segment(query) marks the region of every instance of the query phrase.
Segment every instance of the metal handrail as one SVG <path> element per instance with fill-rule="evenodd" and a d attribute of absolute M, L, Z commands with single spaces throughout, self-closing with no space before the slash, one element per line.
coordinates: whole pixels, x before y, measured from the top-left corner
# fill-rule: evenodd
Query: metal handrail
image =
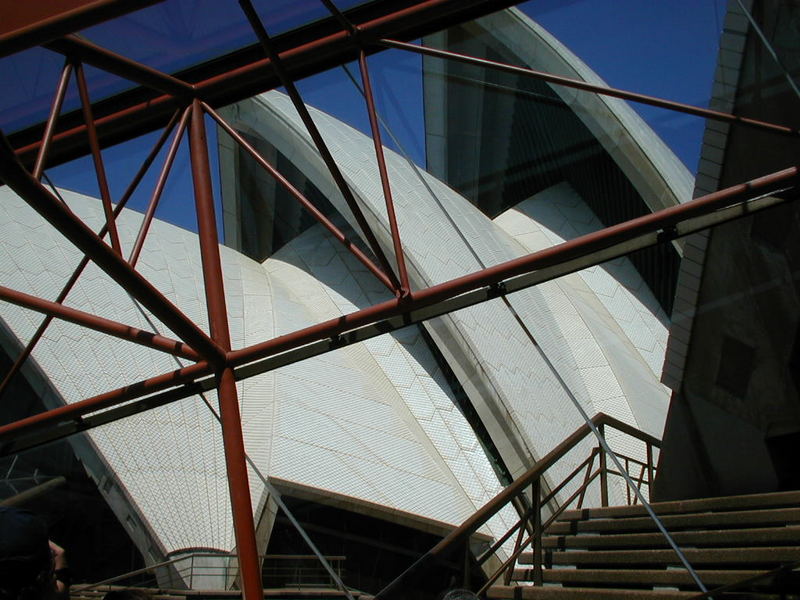
<path fill-rule="evenodd" d="M 180 561 L 185 560 L 186 557 L 180 557 L 157 563 L 119 575 L 97 582 L 83 585 L 80 590 L 89 590 L 94 588 L 113 584 L 138 575 L 149 573 L 158 569 L 172 565 Z M 224 556 L 224 555 L 208 553 L 204 556 Z"/>
<path fill-rule="evenodd" d="M 598 454 L 599 450 L 596 446 L 590 453 L 591 454 L 568 475 L 563 479 L 561 483 L 551 490 L 549 494 L 542 499 L 542 504 L 545 505 L 555 498 L 557 494 L 573 480 L 575 476 L 588 466 L 590 471 L 594 461 L 595 456 Z"/>
<path fill-rule="evenodd" d="M 188 574 L 191 578 L 195 569 L 202 569 L 205 574 L 212 571 L 224 572 L 238 568 L 229 566 L 205 565 L 195 567 L 194 562 L 195 558 L 223 557 L 229 559 L 238 559 L 238 554 L 228 553 L 199 552 L 189 555 L 179 556 L 97 582 L 75 586 L 82 591 L 90 590 L 114 584 L 136 576 L 154 572 L 159 569 L 175 565 L 177 563 L 191 559 L 191 564 L 178 571 L 178 575 L 182 577 Z M 259 556 L 259 560 L 296 560 L 300 559 L 317 560 L 317 555 L 290 555 L 268 554 Z M 347 559 L 339 555 L 325 555 L 326 560 L 339 563 Z"/>
<path fill-rule="evenodd" d="M 375 596 L 375 600 L 383 600 L 399 593 L 401 584 L 431 566 L 442 557 L 455 548 L 465 543 L 473 533 L 514 499 L 524 493 L 528 486 L 536 484 L 548 469 L 593 432 L 593 428 L 608 426 L 642 441 L 648 445 L 660 448 L 661 444 L 660 440 L 604 413 L 599 413 L 592 418 L 590 422 L 582 425 L 540 460 L 524 474 L 514 481 L 416 561 Z M 600 451 L 601 465 L 600 473 L 603 487 L 608 485 L 603 473 L 605 452 Z M 607 505 L 607 493 L 603 493 L 603 506 Z M 652 451 L 648 451 L 648 459 L 652 461 Z M 648 464 L 648 469 L 651 474 L 654 465 Z M 587 477 L 588 481 L 594 480 L 594 476 Z M 577 469 L 571 475 L 577 474 L 581 470 Z M 589 484 L 585 481 L 581 489 Z M 518 526 L 522 528 L 522 519 Z"/>
<path fill-rule="evenodd" d="M 478 591 L 478 595 L 482 594 L 499 578 L 501 574 L 505 573 L 504 584 L 508 586 L 517 558 L 534 542 L 534 554 L 533 559 L 534 581 L 535 585 L 542 585 L 542 558 L 541 537 L 550 526 L 572 503 L 579 495 L 583 495 L 588 487 L 600 474 L 599 468 L 586 478 L 579 488 L 553 512 L 545 523 L 540 525 L 523 543 L 516 545 L 513 553 L 497 570 Z M 580 470 L 576 469 L 555 489 L 559 489 L 570 482 Z M 589 458 L 580 466 L 583 466 L 597 454 L 599 448 L 593 448 Z M 631 504 L 629 495 L 627 504 Z M 554 495 L 552 491 L 548 498 Z"/>

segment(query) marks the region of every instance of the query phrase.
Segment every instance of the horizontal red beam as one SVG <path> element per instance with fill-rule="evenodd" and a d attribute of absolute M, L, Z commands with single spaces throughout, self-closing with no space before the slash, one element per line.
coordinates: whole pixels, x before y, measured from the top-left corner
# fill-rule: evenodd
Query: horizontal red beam
<path fill-rule="evenodd" d="M 454 24 L 476 18 L 515 4 L 514 0 L 377 0 L 347 11 L 348 18 L 360 28 L 362 41 L 375 41 L 387 37 L 404 40 L 414 39 Z M 194 84 L 197 97 L 215 108 L 245 99 L 280 86 L 280 82 L 269 60 L 264 58 L 258 43 L 231 54 L 175 75 L 179 79 Z M 274 37 L 275 46 L 290 78 L 297 80 L 358 58 L 359 47 L 333 16 L 298 30 Z M 157 94 L 146 88 L 135 89 L 93 105 L 100 142 L 103 147 L 142 135 L 165 124 L 179 104 L 168 94 Z M 54 165 L 87 154 L 85 126 L 77 115 L 66 114 L 58 121 L 64 127 L 54 136 L 50 164 Z M 41 140 L 44 122 L 9 136 L 21 162 L 27 165 L 33 164 Z M 375 45 L 368 47 L 368 52 L 380 51 L 383 47 Z"/>
<path fill-rule="evenodd" d="M 40 312 L 49 315 L 128 341 L 195 361 L 200 360 L 198 354 L 187 345 L 175 340 L 85 312 L 2 286 L 0 286 L 0 298 L 10 303 Z"/>
<path fill-rule="evenodd" d="M 721 209 L 797 185 L 798 167 L 793 167 L 695 200 L 614 226 L 526 256 L 424 290 L 416 291 L 404 300 L 394 299 L 321 324 L 228 354 L 229 365 L 241 365 L 236 372 L 237 379 L 245 379 L 273 368 L 301 360 L 426 319 L 470 306 L 615 257 L 658 242 L 655 232 L 668 231 L 691 219 L 708 217 Z M 12 442 L 30 434 L 44 435 L 44 442 L 59 438 L 65 434 L 46 429 L 62 422 L 75 422 L 66 435 L 145 410 L 187 397 L 198 392 L 199 379 L 212 373 L 211 367 L 205 362 L 152 378 L 0 427 L 0 455 L 4 455 Z M 98 410 L 110 408 L 145 396 L 137 408 L 130 404 L 110 411 L 88 417 L 93 424 L 84 424 L 80 419 Z M 624 249 L 627 242 L 644 236 L 652 239 L 646 244 Z M 720 222 L 748 214 L 748 204 L 732 215 L 728 214 Z M 480 293 L 501 282 L 506 283 L 507 291 L 499 289 L 494 293 Z M 308 348 L 315 342 L 328 341 L 324 349 Z M 271 367 L 255 362 L 272 355 Z M 354 336 L 350 334 L 373 326 L 374 331 Z M 539 281 L 517 282 L 512 278 L 535 279 Z M 32 447 L 42 442 L 26 442 L 21 447 Z M 616 248 L 609 256 L 602 255 L 603 250 Z M 426 307 L 436 308 L 420 316 Z M 471 293 L 481 297 L 465 299 Z M 566 270 L 554 269 L 562 264 Z M 397 324 L 388 321 L 396 317 Z M 702 226 L 687 231 L 698 231 Z"/>
<path fill-rule="evenodd" d="M 80 420 L 83 415 L 121 404 L 133 399 L 192 382 L 213 372 L 213 367 L 206 361 L 201 361 L 192 365 L 144 380 L 86 399 L 40 413 L 0 427 L 0 440 L 8 439 L 14 435 L 26 433 L 44 427 L 48 427 L 60 422 Z"/>
<path fill-rule="evenodd" d="M 482 287 L 497 284 L 505 279 L 551 266 L 589 252 L 595 252 L 639 234 L 672 227 L 679 221 L 720 208 L 746 196 L 769 192 L 784 186 L 797 185 L 798 167 L 792 167 L 700 198 L 627 221 L 526 256 L 499 264 L 450 281 L 410 293 L 405 301 L 390 300 L 356 312 L 329 320 L 317 325 L 258 344 L 229 353 L 228 360 L 235 366 L 270 356 L 324 338 L 339 335 L 349 330 L 375 321 L 436 303 Z"/>

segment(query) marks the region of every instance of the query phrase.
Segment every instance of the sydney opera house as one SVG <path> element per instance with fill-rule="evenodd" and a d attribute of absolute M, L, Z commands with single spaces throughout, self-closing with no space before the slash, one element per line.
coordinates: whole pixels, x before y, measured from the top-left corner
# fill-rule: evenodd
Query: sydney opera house
<path fill-rule="evenodd" d="M 481 2 L 316 3 L 309 21 L 270 38 L 247 1 L 229 7 L 253 40 L 215 62 L 195 50 L 188 67 L 153 69 L 72 34 L 83 22 L 54 14 L 35 43 L 68 57 L 62 77 L 76 81 L 75 112 L 51 110 L 52 89 L 39 118 L 32 107 L 23 126 L 4 128 L 0 196 L 0 254 L 3 373 L 0 439 L 3 499 L 30 498 L 74 552 L 77 581 L 93 584 L 133 570 L 146 575 L 121 581 L 175 590 L 242 590 L 248 599 L 257 585 L 280 587 L 281 566 L 307 554 L 350 590 L 373 594 L 538 464 L 591 419 L 604 414 L 620 427 L 606 426 L 601 465 L 611 453 L 641 466 L 579 492 L 584 506 L 633 503 L 631 481 L 642 501 L 795 489 L 797 470 L 781 454 L 798 436 L 796 361 L 772 374 L 758 348 L 780 346 L 797 355 L 794 277 L 785 285 L 748 280 L 759 263 L 738 234 L 716 227 L 712 210 L 691 208 L 690 200 L 745 181 L 791 166 L 797 138 L 781 138 L 747 171 L 745 126 L 708 120 L 697 180 L 624 98 L 606 94 L 604 81 L 559 41 L 517 7 L 493 12 Z M 538 481 L 535 494 L 498 509 L 467 533 L 466 553 L 404 596 L 431 598 L 460 576 L 465 559 L 479 581 L 517 550 L 506 533 L 545 492 L 544 515 L 576 498 L 594 439 L 574 443 Z M 47 184 L 43 167 L 91 154 L 102 173 L 101 148 L 164 125 L 163 171 L 147 211 L 125 208 L 100 176 L 97 198 Z M 424 161 L 411 156 L 373 107 L 365 47 L 389 39 L 398 53 L 408 40 L 419 40 Z M 359 56 L 362 71 L 352 84 L 368 106 L 373 135 L 301 101 L 293 80 Z M 733 11 L 726 20 L 718 73 L 742 73 L 737 87 L 713 89 L 720 114 L 734 113 L 750 89 L 754 59 L 742 42 L 736 69 L 725 44 L 747 36 L 748 21 Z M 183 135 L 192 157 L 184 209 L 198 219 L 187 228 L 160 217 L 155 204 Z M 74 2 L 78 18 L 106 23 L 169 9 L 168 2 Z M 787 200 L 796 172 L 732 192 L 725 210 L 747 212 L 750 201 Z M 798 223 L 790 204 L 755 216 L 763 238 L 789 240 Z M 751 270 L 741 276 L 760 304 L 754 318 L 739 301 L 725 257 L 739 245 Z M 138 87 L 89 103 L 85 83 L 110 86 L 81 63 L 127 77 Z M 9 58 L 37 27 L 3 34 Z M 776 111 L 753 115 L 754 135 L 778 136 L 768 127 Z M 792 327 L 759 334 L 760 314 L 787 323 Z M 726 462 L 722 422 L 730 436 L 743 440 Z M 776 280 L 792 269 L 769 258 Z M 481 566 L 476 561 L 491 546 L 496 556 Z M 560 488 L 560 482 L 579 470 L 581 477 Z M 756 393 L 770 381 L 770 400 Z M 647 440 L 663 440 L 660 455 Z"/>

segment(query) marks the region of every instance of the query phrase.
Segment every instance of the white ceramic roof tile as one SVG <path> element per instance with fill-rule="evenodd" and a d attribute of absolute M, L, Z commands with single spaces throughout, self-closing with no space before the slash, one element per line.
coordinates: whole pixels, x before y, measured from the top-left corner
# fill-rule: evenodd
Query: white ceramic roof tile
<path fill-rule="evenodd" d="M 618 259 L 612 262 L 560 278 L 553 286 L 542 285 L 550 304 L 559 307 L 556 314 L 571 315 L 564 325 L 566 338 L 574 356 L 585 366 L 600 366 L 597 353 L 589 348 L 601 348 L 614 370 L 620 372 L 620 361 L 630 363 L 629 354 L 634 347 L 640 360 L 649 366 L 653 379 L 660 373 L 666 339 L 665 318 L 656 301 L 636 271 L 627 259 Z M 495 221 L 508 230 L 509 225 L 523 219 L 530 222 L 525 226 L 514 225 L 514 230 L 523 229 L 529 231 L 538 228 L 551 245 L 600 228 L 601 224 L 567 184 L 560 184 L 537 195 L 498 217 Z M 567 293 L 563 298 L 574 304 L 581 297 L 580 304 L 575 304 L 578 313 L 565 307 L 563 301 L 556 301 L 557 290 L 561 288 Z M 591 343 L 590 338 L 602 332 L 599 345 Z M 659 393 L 665 406 L 668 399 L 664 390 Z M 657 423 L 648 423 L 649 427 L 661 431 Z M 582 322 L 593 332 L 587 336 L 588 331 L 581 327 Z M 518 240 L 524 244 L 530 239 L 530 235 Z M 527 247 L 531 251 L 540 250 L 543 246 Z M 554 216 L 559 212 L 566 214 L 564 219 Z M 592 392 L 599 399 L 604 395 Z M 610 394 L 614 389 L 606 387 Z M 574 318 L 579 312 L 581 319 Z M 636 393 L 635 389 L 626 393 Z"/>

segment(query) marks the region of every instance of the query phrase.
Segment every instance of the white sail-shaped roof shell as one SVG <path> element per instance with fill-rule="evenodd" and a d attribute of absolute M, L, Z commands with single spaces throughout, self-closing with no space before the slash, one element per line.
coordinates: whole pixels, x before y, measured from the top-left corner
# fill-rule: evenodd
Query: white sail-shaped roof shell
<path fill-rule="evenodd" d="M 356 511 L 368 506 L 433 525 L 457 525 L 502 488 L 480 443 L 456 405 L 454 395 L 418 329 L 412 327 L 238 383 L 246 448 L 260 474 L 250 470 L 255 512 L 266 506 L 261 476 L 333 497 Z M 511 474 L 517 476 L 583 423 L 575 404 L 591 415 L 603 411 L 659 437 L 669 397 L 659 382 L 666 321 L 637 272 L 625 260 L 453 313 L 426 324 L 427 330 L 472 402 Z M 217 398 L 211 393 L 193 397 L 92 430 L 86 435 L 125 499 L 135 527 L 143 527 L 160 556 L 201 547 L 229 551 L 234 545 L 220 428 L 213 413 Z M 400 231 L 414 288 L 432 285 L 508 260 L 601 226 L 574 190 L 558 185 L 491 220 L 456 192 L 389 150 L 387 160 Z M 388 297 L 386 290 L 319 226 L 313 226 L 260 264 L 229 248 L 221 248 L 233 348 L 242 347 L 362 308 Z M 52 391 L 48 403 L 72 402 L 179 367 L 173 357 L 55 320 L 32 355 Z M 0 188 L 0 270 L 6 287 L 53 299 L 80 259 L 79 253 L 7 188 Z M 267 141 L 317 186 L 356 232 L 356 223 L 331 180 L 288 98 L 275 91 L 223 111 L 236 127 Z M 197 236 L 158 220 L 153 225 L 137 268 L 192 320 L 208 330 Z M 371 139 L 321 111 L 311 111 L 386 253 L 392 255 L 386 212 Z M 104 274 L 90 265 L 66 304 L 146 330 L 172 335 L 161 323 L 146 314 Z M 42 317 L 24 309 L 4 304 L 2 318 L 21 345 L 30 338 Z M 103 223 L 100 201 L 63 191 L 68 205 L 97 231 Z M 624 117 L 613 122 L 617 141 L 633 123 L 637 149 L 647 145 L 648 135 L 625 109 L 611 107 Z M 132 246 L 142 215 L 126 210 L 118 218 L 123 247 Z M 676 177 L 674 159 L 648 161 L 659 174 L 655 187 L 666 190 Z M 504 512 L 481 532 L 497 537 L 512 524 L 513 515 Z M 565 220 L 582 219 L 581 227 L 558 226 L 546 213 L 556 208 Z M 660 194 L 654 207 L 676 202 L 677 193 Z M 553 482 L 584 456 L 553 470 Z M 638 452 L 621 439 L 614 444 L 632 454 Z"/>

